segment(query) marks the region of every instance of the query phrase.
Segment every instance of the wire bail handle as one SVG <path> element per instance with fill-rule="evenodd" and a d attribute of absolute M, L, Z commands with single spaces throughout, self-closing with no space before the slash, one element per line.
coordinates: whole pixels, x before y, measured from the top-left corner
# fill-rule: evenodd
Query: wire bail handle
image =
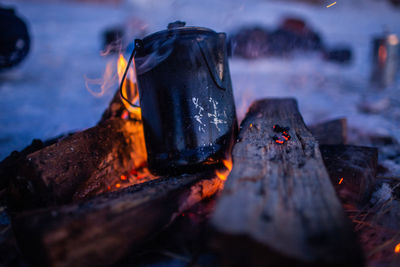
<path fill-rule="evenodd" d="M 137 51 L 143 47 L 143 43 L 142 40 L 138 39 L 135 39 L 135 47 L 134 47 L 127 63 L 127 65 L 123 75 L 121 81 L 119 88 L 119 92 L 122 99 L 124 100 L 133 107 L 139 108 L 141 106 L 132 103 L 124 96 L 123 91 L 123 87 L 128 71 L 133 59 L 135 56 Z"/>

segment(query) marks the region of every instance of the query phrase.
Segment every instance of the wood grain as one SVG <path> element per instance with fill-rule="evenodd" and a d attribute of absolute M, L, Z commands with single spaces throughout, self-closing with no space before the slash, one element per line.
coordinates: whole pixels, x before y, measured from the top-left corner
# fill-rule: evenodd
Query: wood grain
<path fill-rule="evenodd" d="M 322 160 L 318 144 L 304 123 L 294 99 L 265 99 L 253 103 L 241 125 L 238 141 L 233 150 L 233 169 L 229 176 L 212 218 L 212 225 L 220 237 L 217 247 L 231 265 L 239 266 L 245 264 L 256 266 L 264 266 L 273 262 L 285 265 L 310 265 L 346 265 L 357 266 L 362 265 L 363 261 L 360 248 L 356 242 L 351 226 L 336 195 Z M 291 139 L 283 144 L 278 144 L 272 139 L 275 134 L 273 127 L 276 124 L 289 128 Z"/>

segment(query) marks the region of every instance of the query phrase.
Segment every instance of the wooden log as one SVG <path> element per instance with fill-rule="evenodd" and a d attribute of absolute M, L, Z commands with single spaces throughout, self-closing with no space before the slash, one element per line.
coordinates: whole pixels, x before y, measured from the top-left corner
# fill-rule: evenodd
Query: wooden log
<path fill-rule="evenodd" d="M 33 263 L 39 266 L 108 266 L 140 247 L 154 236 L 170 223 L 182 212 L 200 201 L 213 195 L 221 188 L 222 182 L 212 170 L 194 175 L 184 175 L 174 178 L 162 178 L 133 186 L 117 191 L 104 194 L 87 201 L 55 208 L 24 212 L 13 217 L 12 224 L 21 248 L 25 256 Z"/>
<path fill-rule="evenodd" d="M 43 142 L 38 139 L 34 139 L 31 144 L 18 153 L 18 151 L 14 151 L 6 158 L 0 163 L 0 190 L 7 188 L 11 179 L 16 176 L 17 171 L 20 163 L 27 155 L 41 149 L 45 146 Z"/>
<path fill-rule="evenodd" d="M 105 111 L 104 111 L 100 120 L 99 123 L 103 122 L 111 118 L 121 117 L 122 114 L 125 109 L 124 105 L 122 102 L 120 95 L 119 90 L 116 90 L 116 92 L 113 97 L 109 104 L 109 105 Z"/>
<path fill-rule="evenodd" d="M 321 154 L 330 177 L 331 181 L 334 186 L 337 193 L 343 204 L 357 205 L 365 203 L 369 198 L 374 188 L 377 169 L 378 152 L 378 148 L 348 145 L 320 145 Z"/>
<path fill-rule="evenodd" d="M 43 141 L 39 139 L 34 139 L 31 144 L 26 147 L 20 151 L 14 151 L 6 158 L 0 163 L 0 190 L 7 188 L 11 179 L 15 178 L 20 165 L 23 161 L 27 155 L 51 145 L 64 138 L 73 134 L 68 133 L 67 134 L 63 134 L 53 138 Z"/>
<path fill-rule="evenodd" d="M 111 118 L 128 118 L 128 116 L 131 120 L 140 121 L 141 121 L 141 110 L 140 108 L 129 106 L 131 105 L 126 102 L 121 98 L 119 90 L 117 90 L 110 103 L 109 104 L 108 108 L 104 111 L 101 118 L 99 122 L 100 123 L 107 120 Z M 137 93 L 137 87 L 135 90 L 136 90 Z"/>
<path fill-rule="evenodd" d="M 321 144 L 333 145 L 338 144 L 347 144 L 347 119 L 345 118 L 338 119 L 332 120 L 309 126 L 309 129 L 317 141 Z"/>
<path fill-rule="evenodd" d="M 368 199 L 374 187 L 377 168 L 378 153 L 376 148 L 350 145 L 344 145 L 347 141 L 347 122 L 345 118 L 333 120 L 324 122 L 310 126 L 309 128 L 313 135 L 320 145 L 319 146 L 324 163 L 338 196 L 343 204 L 353 207 L 365 203 Z"/>
<path fill-rule="evenodd" d="M 216 209 L 212 216 L 211 223 L 217 234 L 216 247 L 222 254 L 226 264 L 237 266 L 247 265 L 254 266 L 281 265 L 285 266 L 312 265 L 318 266 L 335 265 L 361 266 L 363 262 L 362 252 L 355 239 L 351 226 L 335 193 L 323 163 L 317 143 L 304 124 L 294 99 L 265 99 L 253 103 L 241 125 L 238 141 L 233 150 L 233 168 L 228 178 L 221 196 L 217 203 Z M 290 140 L 281 142 L 280 134 L 284 131 L 291 136 Z M 279 133 L 275 132 L 278 127 Z"/>
<path fill-rule="evenodd" d="M 135 167 L 143 165 L 146 160 L 145 148 L 141 122 L 113 118 L 87 130 L 77 133 L 42 149 L 27 155 L 19 167 L 17 175 L 12 179 L 9 187 L 10 205 L 13 209 L 20 210 L 70 202 L 74 195 L 79 200 L 107 190 L 107 182 L 120 176 L 124 171 L 128 171 Z"/>

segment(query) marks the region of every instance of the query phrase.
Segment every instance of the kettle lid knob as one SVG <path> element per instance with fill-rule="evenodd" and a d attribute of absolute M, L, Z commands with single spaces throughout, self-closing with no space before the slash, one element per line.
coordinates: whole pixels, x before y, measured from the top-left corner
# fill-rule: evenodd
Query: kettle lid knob
<path fill-rule="evenodd" d="M 169 23 L 167 29 L 168 27 L 168 31 L 169 30 L 180 27 L 184 27 L 186 24 L 186 22 L 180 21 L 174 21 L 176 22 Z"/>

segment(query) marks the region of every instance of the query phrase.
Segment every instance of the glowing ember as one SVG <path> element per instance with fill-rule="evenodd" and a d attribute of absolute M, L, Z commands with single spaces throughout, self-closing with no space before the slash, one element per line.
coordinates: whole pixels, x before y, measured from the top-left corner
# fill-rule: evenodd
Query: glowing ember
<path fill-rule="evenodd" d="M 123 181 L 127 180 L 127 177 L 125 175 L 121 175 L 120 179 Z"/>
<path fill-rule="evenodd" d="M 114 186 L 117 188 L 120 188 L 121 186 L 122 185 L 118 183 Z"/>
<path fill-rule="evenodd" d="M 127 119 L 129 118 L 129 112 L 126 110 L 124 110 L 121 115 L 121 118 L 126 120 Z"/>
<path fill-rule="evenodd" d="M 232 169 L 233 165 L 232 159 L 230 157 L 229 159 L 223 160 L 223 165 L 224 163 L 225 170 L 221 171 L 222 170 L 217 170 L 216 174 L 219 179 L 223 181 L 225 181 L 230 173 Z"/>
<path fill-rule="evenodd" d="M 395 247 L 394 252 L 396 253 L 400 253 L 400 243 L 398 243 Z"/>
<path fill-rule="evenodd" d="M 327 8 L 331 7 L 337 3 L 335 2 L 331 4 L 325 7 L 327 7 Z"/>
<path fill-rule="evenodd" d="M 276 143 L 280 144 L 284 144 L 285 141 L 289 141 L 291 138 L 291 137 L 288 132 L 291 129 L 288 127 L 282 127 L 277 124 L 273 126 L 273 128 L 274 132 L 279 133 L 281 134 L 279 136 L 275 134 L 272 138 Z"/>
<path fill-rule="evenodd" d="M 340 178 L 339 182 L 338 183 L 338 184 L 342 184 L 343 180 L 343 178 Z"/>

